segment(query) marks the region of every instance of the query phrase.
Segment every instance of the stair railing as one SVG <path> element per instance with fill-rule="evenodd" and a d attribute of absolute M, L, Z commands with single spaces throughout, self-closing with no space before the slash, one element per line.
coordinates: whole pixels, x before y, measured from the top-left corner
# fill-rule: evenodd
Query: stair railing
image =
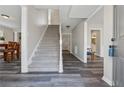
<path fill-rule="evenodd" d="M 62 49 L 62 37 L 61 24 L 59 26 L 59 34 L 60 38 L 59 39 L 60 49 L 59 54 L 60 52 L 59 57 L 60 55 L 59 59 L 60 57 L 59 62 L 59 73 L 63 73 L 63 62 Z"/>

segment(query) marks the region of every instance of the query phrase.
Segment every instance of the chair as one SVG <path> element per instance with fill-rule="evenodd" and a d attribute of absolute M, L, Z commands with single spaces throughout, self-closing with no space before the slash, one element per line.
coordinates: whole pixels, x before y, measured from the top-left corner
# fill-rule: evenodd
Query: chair
<path fill-rule="evenodd" d="M 8 43 L 7 47 L 4 51 L 4 61 L 5 61 L 9 62 L 13 60 L 14 52 L 13 45 L 10 43 Z"/>
<path fill-rule="evenodd" d="M 9 43 L 12 47 L 12 48 L 14 51 L 14 58 L 15 56 L 18 60 L 19 59 L 20 53 L 20 47 L 18 42 L 9 41 Z"/>
<path fill-rule="evenodd" d="M 8 62 L 12 61 L 15 57 L 18 59 L 19 59 L 20 53 L 20 48 L 19 43 L 11 41 L 9 41 L 7 47 L 4 51 L 4 61 L 8 61 Z"/>
<path fill-rule="evenodd" d="M 93 60 L 95 59 L 95 53 L 91 48 L 87 48 L 87 55 L 90 56 L 90 59 Z M 88 57 L 88 59 L 89 59 L 89 58 Z"/>

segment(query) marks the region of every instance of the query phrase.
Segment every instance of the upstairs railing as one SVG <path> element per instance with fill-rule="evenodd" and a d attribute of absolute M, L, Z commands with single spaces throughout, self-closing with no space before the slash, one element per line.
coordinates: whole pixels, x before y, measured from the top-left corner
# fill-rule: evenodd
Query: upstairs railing
<path fill-rule="evenodd" d="M 59 62 L 59 73 L 63 73 L 63 62 L 62 49 L 62 37 L 61 24 L 59 26 L 59 33 L 60 37 L 59 41 L 60 47 L 60 51 L 59 52 L 60 54 L 59 57 L 60 55 L 59 59 L 60 57 Z"/>

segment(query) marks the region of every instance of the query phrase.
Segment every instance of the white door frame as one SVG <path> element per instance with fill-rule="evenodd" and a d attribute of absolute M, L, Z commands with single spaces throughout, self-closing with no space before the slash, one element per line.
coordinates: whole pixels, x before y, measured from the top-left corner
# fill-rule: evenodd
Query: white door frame
<path fill-rule="evenodd" d="M 71 54 L 72 52 L 72 33 L 62 33 L 62 36 L 65 35 L 69 35 L 70 36 L 69 39 L 70 37 L 70 41 L 69 50 Z M 62 37 L 62 38 L 63 38 L 64 37 Z"/>
<path fill-rule="evenodd" d="M 103 29 L 101 28 L 89 28 L 90 33 L 90 37 L 91 35 L 91 31 L 96 30 L 100 31 L 100 57 L 103 57 L 104 53 L 103 52 Z M 91 37 L 90 38 L 90 47 L 91 45 Z"/>
<path fill-rule="evenodd" d="M 84 58 L 83 62 L 86 63 L 87 63 L 87 47 L 88 49 L 87 42 L 87 37 L 88 27 L 87 22 L 84 22 L 84 52 L 83 56 L 84 54 L 83 58 Z"/>
<path fill-rule="evenodd" d="M 22 15 L 21 20 L 21 38 L 22 36 L 21 41 L 21 73 L 27 73 L 28 71 L 28 44 L 27 40 L 28 36 L 27 38 L 28 34 L 27 36 L 28 27 L 27 29 L 28 25 L 27 23 L 28 17 L 28 8 L 26 6 L 22 6 L 22 8 L 21 6 L 22 11 L 21 15 L 22 13 L 21 17 Z"/>

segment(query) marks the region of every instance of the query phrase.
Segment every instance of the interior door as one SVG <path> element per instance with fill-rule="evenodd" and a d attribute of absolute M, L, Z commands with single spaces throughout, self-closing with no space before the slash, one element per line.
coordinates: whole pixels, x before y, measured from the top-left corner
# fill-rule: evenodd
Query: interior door
<path fill-rule="evenodd" d="M 114 61 L 113 61 L 114 63 L 113 68 L 114 74 L 113 72 L 114 78 L 113 77 L 114 82 L 114 86 L 123 87 L 124 87 L 124 6 L 115 6 L 115 23 L 114 21 L 115 25 L 115 31 L 114 35 L 116 39 L 115 40 L 114 44 L 116 47 L 116 53 L 115 51 L 116 56 L 114 57 Z"/>

